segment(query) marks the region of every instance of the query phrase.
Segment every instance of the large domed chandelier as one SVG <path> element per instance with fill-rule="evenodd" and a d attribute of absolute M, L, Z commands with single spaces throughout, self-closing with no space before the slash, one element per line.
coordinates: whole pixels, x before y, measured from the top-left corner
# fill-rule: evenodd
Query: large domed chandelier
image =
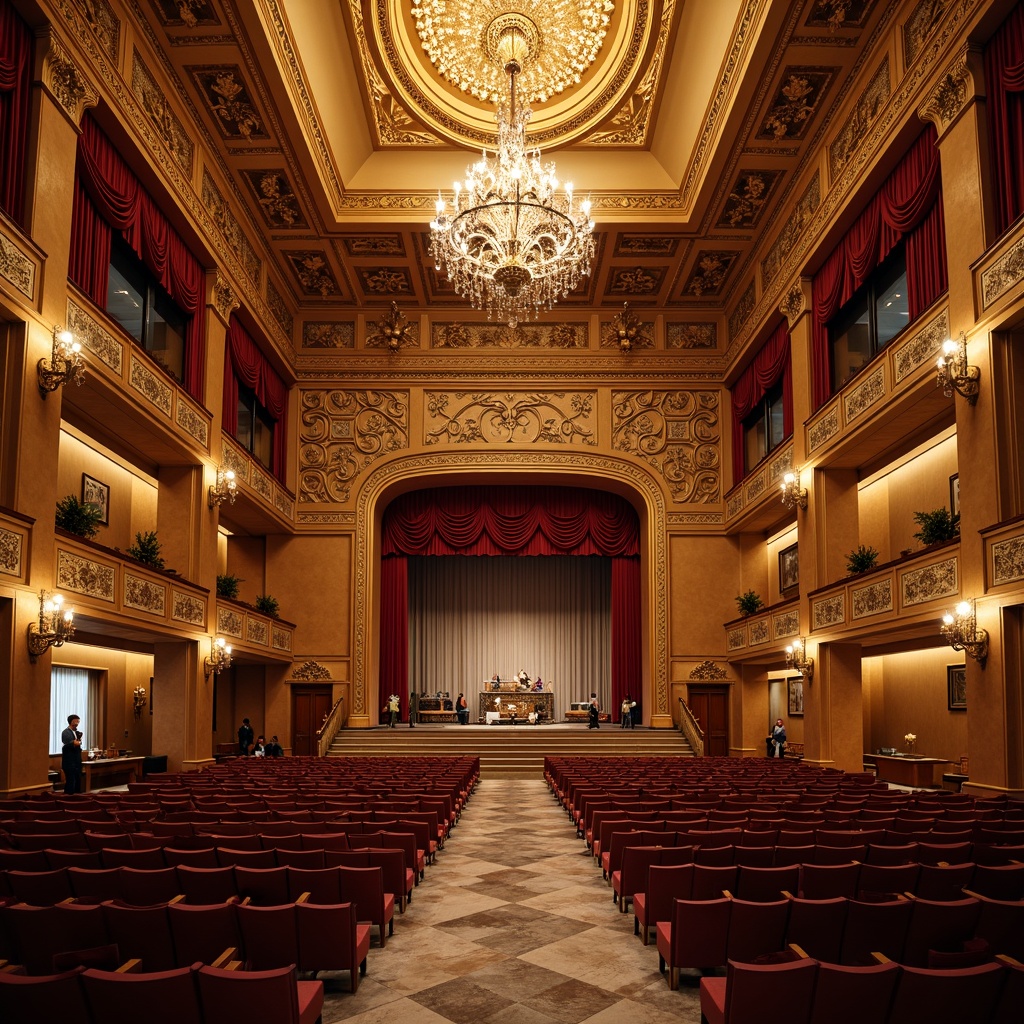
<path fill-rule="evenodd" d="M 527 148 L 526 129 L 532 111 L 517 93 L 517 79 L 541 49 L 541 33 L 534 19 L 518 11 L 493 13 L 482 34 L 482 48 L 507 76 L 507 96 L 500 102 L 496 116 L 498 128 L 496 154 L 484 152 L 446 199 L 439 191 L 435 219 L 431 221 L 430 251 L 438 271 L 444 271 L 455 290 L 492 319 L 506 320 L 511 328 L 551 307 L 589 274 L 595 252 L 589 200 L 579 201 L 570 182 L 560 187 L 553 162 L 543 163 L 540 150 Z M 590 34 L 589 51 L 582 55 L 569 81 L 577 81 L 599 50 L 611 5 L 603 1 L 575 5 L 577 11 L 594 8 L 597 24 Z M 553 89 L 560 92 L 569 82 L 557 81 Z M 548 0 L 548 9 L 561 6 L 557 0 Z M 533 93 L 542 98 L 544 91 L 534 86 Z M 425 39 L 424 46 L 435 60 Z"/>

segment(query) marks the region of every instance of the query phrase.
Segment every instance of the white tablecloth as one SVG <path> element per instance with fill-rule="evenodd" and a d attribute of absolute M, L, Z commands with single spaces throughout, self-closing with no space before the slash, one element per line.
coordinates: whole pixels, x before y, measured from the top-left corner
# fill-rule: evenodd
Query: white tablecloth
<path fill-rule="evenodd" d="M 485 713 L 486 720 L 486 724 L 490 725 L 499 721 L 501 716 L 499 712 L 493 711 L 489 711 Z"/>

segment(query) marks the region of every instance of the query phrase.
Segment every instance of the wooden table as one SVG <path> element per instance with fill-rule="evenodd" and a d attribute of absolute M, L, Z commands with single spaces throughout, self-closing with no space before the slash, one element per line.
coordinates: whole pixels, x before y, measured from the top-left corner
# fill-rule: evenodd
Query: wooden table
<path fill-rule="evenodd" d="M 133 756 L 129 757 L 105 758 L 90 761 L 82 759 L 83 792 L 89 792 L 94 784 L 105 785 L 116 785 L 130 780 L 141 781 L 144 756 Z"/>
<path fill-rule="evenodd" d="M 935 788 L 935 766 L 944 766 L 953 762 L 942 759 L 919 756 L 908 756 L 900 757 L 884 755 L 865 755 L 864 761 L 875 763 L 877 779 L 915 788 Z"/>

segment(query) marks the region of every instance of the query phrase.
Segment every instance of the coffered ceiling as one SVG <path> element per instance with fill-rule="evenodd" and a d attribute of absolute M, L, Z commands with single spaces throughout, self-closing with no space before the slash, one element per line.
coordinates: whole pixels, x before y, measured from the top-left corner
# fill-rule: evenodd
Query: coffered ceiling
<path fill-rule="evenodd" d="M 478 97 L 480 32 L 470 16 L 514 7 L 535 20 L 553 68 L 579 60 L 584 69 L 547 95 L 545 81 L 534 82 L 530 139 L 557 162 L 559 176 L 592 197 L 598 252 L 594 273 L 558 307 L 581 311 L 650 307 L 724 315 L 752 278 L 757 243 L 807 185 L 809 163 L 866 52 L 889 16 L 883 0 L 611 0 L 591 5 L 604 25 L 581 59 L 561 43 L 572 31 L 571 4 L 557 0 L 446 0 L 148 0 L 138 0 L 134 9 L 156 57 L 177 81 L 181 97 L 219 157 L 224 178 L 210 188 L 226 188 L 247 217 L 235 227 L 244 236 L 261 236 L 250 258 L 271 252 L 274 285 L 314 320 L 397 302 L 405 308 L 469 310 L 425 254 L 437 189 L 448 189 L 492 138 L 495 103 Z M 422 41 L 444 29 L 455 52 L 431 58 Z M 470 91 L 463 91 L 452 63 L 469 67 Z M 181 121 L 182 146 L 195 128 Z"/>

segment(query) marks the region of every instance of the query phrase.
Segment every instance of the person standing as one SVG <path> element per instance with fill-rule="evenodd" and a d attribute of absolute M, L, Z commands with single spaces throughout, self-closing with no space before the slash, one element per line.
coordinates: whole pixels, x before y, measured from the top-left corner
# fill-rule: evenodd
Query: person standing
<path fill-rule="evenodd" d="M 68 726 L 62 733 L 61 739 L 62 747 L 62 768 L 65 778 L 64 793 L 68 795 L 82 792 L 82 768 L 81 745 L 82 732 L 77 729 L 81 719 L 77 715 L 72 714 L 67 717 Z"/>
<path fill-rule="evenodd" d="M 768 756 L 775 758 L 784 758 L 785 752 L 787 735 L 783 721 L 780 717 L 776 722 L 771 734 L 767 739 L 769 750 Z"/>
<path fill-rule="evenodd" d="M 398 694 L 390 695 L 386 706 L 389 714 L 389 728 L 395 728 L 398 719 L 399 709 L 400 708 Z"/>
<path fill-rule="evenodd" d="M 589 704 L 588 715 L 588 729 L 594 729 L 599 727 L 600 704 L 596 693 L 592 693 Z"/>
<path fill-rule="evenodd" d="M 621 723 L 620 728 L 625 729 L 630 729 L 634 728 L 633 711 L 636 705 L 630 695 L 626 695 L 621 705 Z"/>
<path fill-rule="evenodd" d="M 409 728 L 415 728 L 415 721 L 418 711 L 418 696 L 415 690 L 412 690 L 409 695 Z"/>
<path fill-rule="evenodd" d="M 237 731 L 239 752 L 239 756 L 248 756 L 252 744 L 254 739 L 254 731 L 248 718 L 244 718 L 242 724 Z"/>
<path fill-rule="evenodd" d="M 456 711 L 459 724 L 464 725 L 469 725 L 469 712 L 467 699 L 464 694 L 459 692 L 456 702 Z"/>

